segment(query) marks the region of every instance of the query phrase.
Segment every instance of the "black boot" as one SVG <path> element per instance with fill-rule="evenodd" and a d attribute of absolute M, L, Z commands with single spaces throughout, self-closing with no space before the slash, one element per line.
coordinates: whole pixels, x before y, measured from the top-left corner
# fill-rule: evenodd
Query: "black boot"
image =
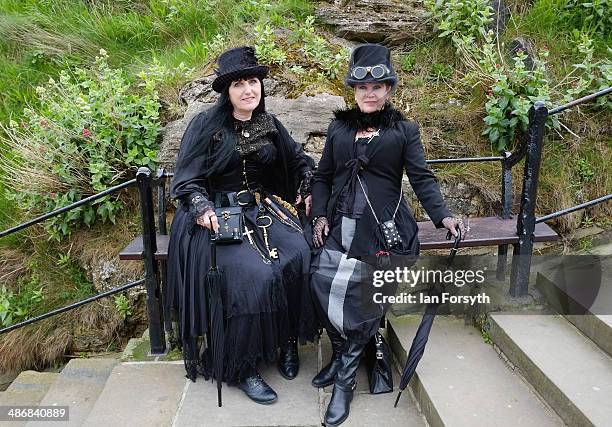
<path fill-rule="evenodd" d="M 348 341 L 341 358 L 341 366 L 338 372 L 332 395 L 325 416 L 325 425 L 331 427 L 338 426 L 346 420 L 349 414 L 351 403 L 356 385 L 355 378 L 363 350 L 365 345 Z"/>
<path fill-rule="evenodd" d="M 287 351 L 281 351 L 279 360 L 278 367 L 280 374 L 286 379 L 291 380 L 295 378 L 298 374 L 299 368 L 299 360 L 297 340 L 294 338 L 289 338 L 288 341 Z"/>
<path fill-rule="evenodd" d="M 257 403 L 264 404 L 269 404 L 275 402 L 277 399 L 277 394 L 263 379 L 255 370 L 251 375 L 245 378 L 240 382 L 238 387 L 250 398 Z"/>
<path fill-rule="evenodd" d="M 345 341 L 342 337 L 341 334 L 334 330 L 327 330 L 327 333 L 330 339 L 332 347 L 332 354 L 330 362 L 313 378 L 312 383 L 314 387 L 322 388 L 331 385 L 335 382 L 336 375 L 341 365 L 341 357 Z"/>

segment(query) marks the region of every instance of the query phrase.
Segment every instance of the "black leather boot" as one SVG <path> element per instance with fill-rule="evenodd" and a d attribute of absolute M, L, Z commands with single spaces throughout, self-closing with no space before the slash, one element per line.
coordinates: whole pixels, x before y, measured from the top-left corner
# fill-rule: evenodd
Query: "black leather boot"
<path fill-rule="evenodd" d="M 299 360 L 297 340 L 294 338 L 289 338 L 288 343 L 287 350 L 281 352 L 278 365 L 278 369 L 281 375 L 286 379 L 291 380 L 295 378 L 298 374 L 299 368 Z"/>
<path fill-rule="evenodd" d="M 240 382 L 238 387 L 250 398 L 257 403 L 264 404 L 269 404 L 275 402 L 277 399 L 277 394 L 263 379 L 258 372 L 254 372 L 253 374 L 247 377 Z"/>
<path fill-rule="evenodd" d="M 348 341 L 341 358 L 341 366 L 338 372 L 331 398 L 325 416 L 325 425 L 331 427 L 337 426 L 344 422 L 349 416 L 350 406 L 356 385 L 355 378 L 363 350 L 365 345 Z"/>
<path fill-rule="evenodd" d="M 334 384 L 337 372 L 340 369 L 342 352 L 345 341 L 342 337 L 341 334 L 334 330 L 327 330 L 327 333 L 330 339 L 332 347 L 332 354 L 330 362 L 313 378 L 312 383 L 314 387 L 322 388 Z"/>

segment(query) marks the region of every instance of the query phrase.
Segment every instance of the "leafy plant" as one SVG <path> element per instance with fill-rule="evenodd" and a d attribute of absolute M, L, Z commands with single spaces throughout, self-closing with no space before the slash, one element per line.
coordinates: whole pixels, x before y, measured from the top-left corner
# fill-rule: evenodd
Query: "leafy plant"
<path fill-rule="evenodd" d="M 595 174 L 595 173 L 591 165 L 585 159 L 579 158 L 574 163 L 574 169 L 579 178 L 582 183 L 591 182 Z"/>
<path fill-rule="evenodd" d="M 453 76 L 454 70 L 453 66 L 446 64 L 438 63 L 434 63 L 431 68 L 429 74 L 429 79 L 437 83 L 447 81 Z"/>
<path fill-rule="evenodd" d="M 50 78 L 48 84 L 37 88 L 40 108 L 24 108 L 24 121 L 19 125 L 13 121 L 4 129 L 6 135 L 3 139 L 15 157 L 2 159 L 2 165 L 7 173 L 6 178 L 13 186 L 12 198 L 23 208 L 34 213 L 48 212 L 63 207 L 106 189 L 130 177 L 140 165 L 154 168 L 158 149 L 156 139 L 160 129 L 159 113 L 160 105 L 156 89 L 157 84 L 174 72 L 158 64 L 148 71 L 140 74 L 140 92 L 134 91 L 123 71 L 110 68 L 106 51 L 101 50 L 94 69 L 75 68 L 71 73 L 63 70 L 58 82 Z M 73 226 L 80 224 L 90 226 L 97 220 L 114 222 L 117 213 L 124 205 L 117 197 L 107 196 L 91 205 L 81 206 L 48 221 L 45 226 L 51 238 L 57 240 L 70 234 Z"/>
<path fill-rule="evenodd" d="M 43 292 L 43 288 L 40 284 L 40 280 L 38 274 L 32 274 L 31 276 L 20 279 L 18 283 L 20 292 L 16 293 L 8 289 L 3 285 L 0 289 L 0 326 L 7 327 L 27 319 L 31 317 L 33 312 L 37 306 L 44 298 Z"/>
<path fill-rule="evenodd" d="M 437 36 L 449 38 L 453 41 L 460 36 L 465 37 L 470 37 L 477 39 L 485 35 L 488 27 L 493 20 L 493 10 L 488 0 L 426 0 L 425 4 L 432 13 L 433 17 L 438 24 L 437 29 L 442 32 Z"/>
<path fill-rule="evenodd" d="M 347 49 L 333 47 L 325 38 L 317 34 L 314 25 L 315 20 L 314 16 L 308 16 L 303 24 L 294 23 L 290 40 L 301 45 L 301 51 L 312 66 L 319 69 L 318 76 L 319 80 L 332 79 L 337 79 L 345 66 L 349 53 Z"/>
<path fill-rule="evenodd" d="M 401 70 L 405 72 L 410 72 L 414 70 L 416 63 L 416 55 L 414 52 L 410 52 L 401 56 Z"/>
<path fill-rule="evenodd" d="M 132 315 L 131 306 L 128 298 L 123 294 L 116 294 L 114 298 L 115 307 L 122 317 L 124 321 L 130 316 Z"/>
<path fill-rule="evenodd" d="M 597 33 L 606 34 L 612 31 L 612 5 L 609 0 L 566 0 L 561 15 L 561 19 L 573 27 L 577 29 L 585 30 L 590 32 Z"/>
<path fill-rule="evenodd" d="M 256 38 L 255 47 L 255 52 L 258 59 L 262 64 L 273 65 L 283 65 L 286 59 L 286 55 L 284 51 L 276 45 L 276 37 L 272 29 L 269 24 L 264 25 L 256 25 L 253 30 Z"/>

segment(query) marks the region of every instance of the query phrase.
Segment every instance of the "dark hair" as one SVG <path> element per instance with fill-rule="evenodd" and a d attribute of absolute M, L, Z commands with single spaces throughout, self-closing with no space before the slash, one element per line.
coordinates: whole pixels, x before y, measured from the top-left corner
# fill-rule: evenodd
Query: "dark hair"
<path fill-rule="evenodd" d="M 223 169 L 231 157 L 235 147 L 237 140 L 233 125 L 233 106 L 230 100 L 229 91 L 230 83 L 224 88 L 214 106 L 209 110 L 207 123 L 204 138 L 210 140 L 216 133 L 221 132 L 220 144 L 205 144 L 210 147 L 206 154 L 206 168 L 207 172 L 212 173 Z M 253 111 L 252 116 L 265 113 L 265 95 L 263 81 L 256 76 L 252 76 L 258 78 L 261 88 L 261 96 L 259 104 Z M 252 77 L 246 77 L 241 79 L 247 80 Z"/>

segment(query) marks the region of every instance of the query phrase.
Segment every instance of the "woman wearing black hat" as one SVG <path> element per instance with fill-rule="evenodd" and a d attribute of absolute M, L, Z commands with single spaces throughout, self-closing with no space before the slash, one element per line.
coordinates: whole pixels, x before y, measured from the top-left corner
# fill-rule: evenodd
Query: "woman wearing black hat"
<path fill-rule="evenodd" d="M 366 284 L 360 281 L 366 268 L 363 257 L 384 257 L 390 254 L 416 256 L 419 251 L 416 223 L 402 195 L 401 185 L 404 168 L 417 196 L 437 228 L 446 227 L 455 235 L 460 221 L 452 217 L 442 197 L 435 177 L 427 167 L 417 125 L 406 120 L 388 101 L 397 81 L 387 47 L 375 44 L 364 44 L 353 50 L 345 83 L 353 88 L 357 107 L 336 112 L 334 121 L 330 124 L 322 157 L 313 178 L 313 244 L 322 250 L 313 258 L 311 284 L 316 305 L 332 344 L 332 359 L 312 381 L 316 388 L 334 384 L 334 389 L 325 417 L 325 425 L 338 426 L 348 417 L 355 384 L 356 371 L 365 345 L 375 334 L 389 304 L 365 304 Z"/>
<path fill-rule="evenodd" d="M 171 196 L 180 202 L 172 224 L 169 249 L 167 308 L 178 310 L 187 376 L 194 381 L 198 372 L 207 373 L 210 353 L 199 351 L 198 339 L 207 333 L 207 298 L 204 280 L 210 265 L 210 237 L 213 229 L 218 240 L 225 230 L 220 229 L 231 216 L 223 213 L 238 212 L 242 220 L 229 235 L 234 244 L 217 245 L 217 264 L 224 277 L 225 286 L 222 292 L 224 318 L 224 337 L 223 379 L 229 384 L 236 384 L 256 403 L 271 403 L 277 399 L 276 392 L 257 374 L 258 361 L 278 361 L 279 372 L 288 380 L 296 377 L 299 367 L 297 341 L 312 340 L 316 331 L 315 317 L 307 287 L 310 254 L 296 211 L 288 201 L 305 201 L 306 211 L 310 210 L 309 182 L 312 162 L 277 119 L 265 111 L 263 81 L 268 71 L 267 67 L 258 65 L 252 47 L 241 47 L 224 52 L 218 59 L 218 75 L 212 86 L 221 96 L 210 110 L 199 114 L 190 123 L 184 134 L 171 187 Z"/>

